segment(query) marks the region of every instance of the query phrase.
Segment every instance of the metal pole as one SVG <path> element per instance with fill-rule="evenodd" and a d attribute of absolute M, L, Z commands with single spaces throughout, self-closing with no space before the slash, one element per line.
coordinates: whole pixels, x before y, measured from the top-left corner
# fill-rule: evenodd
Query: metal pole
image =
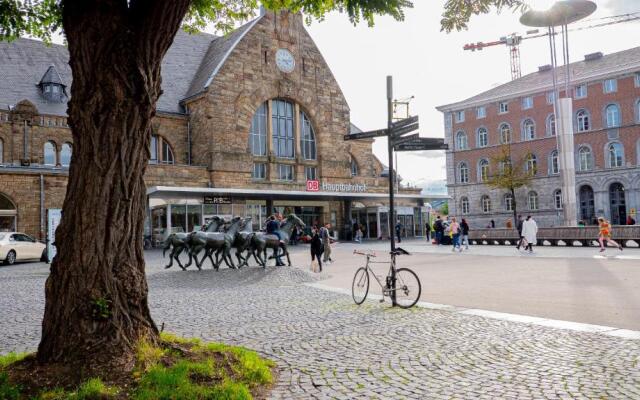
<path fill-rule="evenodd" d="M 387 76 L 387 93 L 388 115 L 388 149 L 389 171 L 389 206 L 390 224 L 389 229 L 390 235 L 390 246 L 392 253 L 395 249 L 395 219 L 394 194 L 394 176 L 393 147 L 390 132 L 391 132 L 393 117 L 393 87 L 392 76 Z M 396 306 L 395 279 L 396 281 L 395 269 L 392 269 L 391 274 L 391 280 L 390 297 L 392 302 L 392 306 Z M 393 254 L 391 254 L 392 260 L 396 260 Z"/>

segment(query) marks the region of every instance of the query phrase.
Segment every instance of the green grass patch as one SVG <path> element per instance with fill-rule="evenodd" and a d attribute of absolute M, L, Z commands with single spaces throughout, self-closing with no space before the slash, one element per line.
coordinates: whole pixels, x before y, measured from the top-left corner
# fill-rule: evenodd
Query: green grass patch
<path fill-rule="evenodd" d="M 5 355 L 0 356 L 0 370 L 4 369 L 8 365 L 21 360 L 25 358 L 25 357 L 29 355 L 29 353 L 18 353 L 12 352 Z"/>

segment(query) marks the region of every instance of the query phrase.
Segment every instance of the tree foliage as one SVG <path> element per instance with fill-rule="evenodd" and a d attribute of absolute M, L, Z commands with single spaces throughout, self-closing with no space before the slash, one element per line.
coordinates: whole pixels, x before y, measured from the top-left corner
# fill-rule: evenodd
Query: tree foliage
<path fill-rule="evenodd" d="M 532 153 L 528 152 L 525 155 L 514 160 L 510 144 L 504 144 L 500 149 L 499 153 L 491 158 L 490 167 L 493 172 L 487 178 L 487 184 L 496 189 L 500 189 L 508 191 L 512 197 L 512 201 L 514 220 L 516 222 L 517 206 L 515 193 L 518 188 L 528 186 L 536 172 L 535 168 L 531 169 L 527 168 L 528 160 L 532 157 Z"/>
<path fill-rule="evenodd" d="M 524 11 L 528 8 L 523 0 L 448 0 L 445 4 L 441 22 L 441 30 L 448 32 L 464 30 L 468 29 L 468 23 L 472 16 L 476 15 L 489 13 L 493 7 L 498 13 L 506 9 L 510 9 L 514 11 Z"/>

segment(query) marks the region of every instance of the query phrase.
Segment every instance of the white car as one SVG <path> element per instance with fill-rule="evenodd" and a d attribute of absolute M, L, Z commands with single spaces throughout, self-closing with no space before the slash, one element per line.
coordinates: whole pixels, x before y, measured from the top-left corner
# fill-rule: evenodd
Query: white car
<path fill-rule="evenodd" d="M 4 260 L 4 264 L 11 265 L 18 261 L 46 261 L 46 245 L 37 241 L 37 240 L 26 234 L 17 232 L 0 232 L 0 260 Z"/>

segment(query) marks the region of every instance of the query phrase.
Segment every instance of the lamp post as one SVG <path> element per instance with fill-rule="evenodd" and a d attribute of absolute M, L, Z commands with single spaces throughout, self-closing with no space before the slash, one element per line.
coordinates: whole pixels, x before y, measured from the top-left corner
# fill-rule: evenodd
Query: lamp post
<path fill-rule="evenodd" d="M 592 0 L 563 0 L 557 2 L 549 9 L 545 11 L 530 10 L 521 16 L 520 21 L 523 25 L 534 27 L 547 27 L 549 34 L 553 88 L 553 103 L 560 172 L 562 183 L 563 217 L 565 226 L 577 226 L 577 206 L 575 184 L 575 167 L 573 129 L 573 105 L 569 86 L 570 80 L 569 57 L 568 24 L 578 21 L 592 14 L 598 8 Z M 564 68 L 564 89 L 565 97 L 561 98 L 556 68 L 557 63 L 556 38 L 558 26 L 561 34 Z"/>

